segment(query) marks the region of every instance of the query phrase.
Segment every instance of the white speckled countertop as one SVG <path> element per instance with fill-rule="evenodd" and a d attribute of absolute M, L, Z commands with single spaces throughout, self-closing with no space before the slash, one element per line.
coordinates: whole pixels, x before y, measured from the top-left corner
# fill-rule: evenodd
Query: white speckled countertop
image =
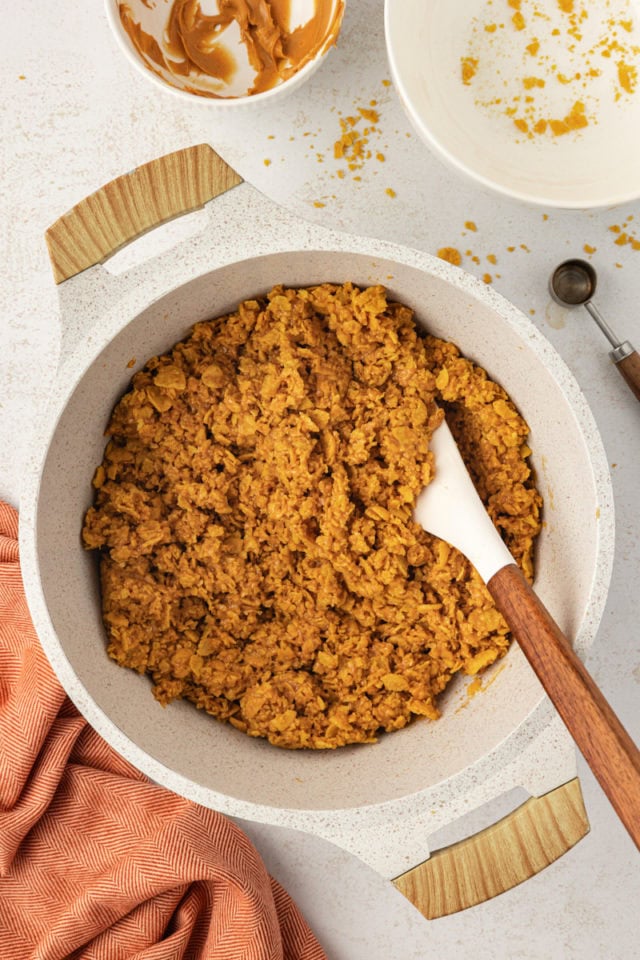
<path fill-rule="evenodd" d="M 612 225 L 625 223 L 640 236 L 640 201 L 615 210 L 561 213 L 524 207 L 479 191 L 443 167 L 415 138 L 391 86 L 384 47 L 381 0 L 350 0 L 339 46 L 309 83 L 282 104 L 222 116 L 200 102 L 191 106 L 157 91 L 129 68 L 114 44 L 99 0 L 83 6 L 64 0 L 52 6 L 26 0 L 3 23 L 2 192 L 2 298 L 0 368 L 0 496 L 19 507 L 22 464 L 30 429 L 57 365 L 60 339 L 56 296 L 43 239 L 44 229 L 73 204 L 115 176 L 163 153 L 198 142 L 210 142 L 247 180 L 297 214 L 340 229 L 391 239 L 433 253 L 447 245 L 463 253 L 463 267 L 479 276 L 489 273 L 496 288 L 525 312 L 554 345 L 574 373 L 596 416 L 611 467 L 616 507 L 616 557 L 609 599 L 597 640 L 588 657 L 588 667 L 635 739 L 640 741 L 640 646 L 637 632 L 640 549 L 637 492 L 640 487 L 640 407 L 609 362 L 605 340 L 584 312 L 568 313 L 550 303 L 546 284 L 552 266 L 569 256 L 585 256 L 584 244 L 599 273 L 598 306 L 620 336 L 639 344 L 640 251 L 616 245 Z M 321 840 L 289 830 L 243 823 L 273 872 L 296 897 L 331 958 L 338 960 L 414 960 L 431 956 L 492 960 L 511 957 L 520 960 L 631 960 L 637 956 L 640 859 L 581 757 L 577 761 L 592 832 L 574 849 L 540 875 L 494 901 L 447 919 L 427 923 L 388 882 L 350 855 Z M 340 135 L 340 120 L 374 101 L 381 117 L 368 137 L 372 156 L 361 168 L 339 176 L 332 145 Z M 149 255 L 199 227 L 198 213 L 159 229 L 113 259 L 112 269 Z"/>

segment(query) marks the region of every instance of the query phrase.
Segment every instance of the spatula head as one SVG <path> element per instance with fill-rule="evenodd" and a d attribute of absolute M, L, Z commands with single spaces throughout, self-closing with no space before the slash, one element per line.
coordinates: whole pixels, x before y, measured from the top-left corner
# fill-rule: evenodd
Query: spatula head
<path fill-rule="evenodd" d="M 494 525 L 477 493 L 445 419 L 432 435 L 431 446 L 435 459 L 435 477 L 418 497 L 414 514 L 416 521 L 426 530 L 460 550 L 473 564 L 486 584 L 497 571 L 514 560 Z"/>

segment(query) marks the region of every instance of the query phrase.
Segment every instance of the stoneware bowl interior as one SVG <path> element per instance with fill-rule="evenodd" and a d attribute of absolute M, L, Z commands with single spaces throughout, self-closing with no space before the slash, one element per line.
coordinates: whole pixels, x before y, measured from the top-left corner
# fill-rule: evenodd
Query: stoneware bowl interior
<path fill-rule="evenodd" d="M 230 108 L 280 99 L 302 85 L 321 64 L 337 37 L 343 16 L 344 0 L 322 0 L 320 6 L 327 15 L 321 19 L 328 24 L 326 35 L 317 37 L 311 34 L 315 54 L 284 80 L 262 91 L 248 95 L 257 74 L 248 59 L 246 46 L 235 23 L 215 34 L 213 44 L 206 38 L 200 41 L 209 52 L 212 46 L 216 47 L 218 60 L 223 68 L 217 78 L 191 68 L 186 74 L 182 69 L 169 69 L 167 65 L 176 62 L 176 52 L 167 41 L 167 27 L 174 0 L 158 0 L 154 4 L 143 0 L 105 0 L 106 15 L 118 46 L 132 66 L 158 87 L 188 101 L 197 101 L 215 108 Z M 289 4 L 274 5 L 289 31 L 310 22 L 316 8 L 314 0 L 294 0 Z M 200 7 L 203 14 L 210 16 L 218 13 L 217 0 L 201 0 Z"/>
<path fill-rule="evenodd" d="M 631 201 L 640 195 L 640 97 L 635 90 L 640 26 L 625 4 L 600 5 L 552 3 L 547 16 L 536 15 L 534 3 L 525 0 L 520 7 L 491 4 L 491 0 L 385 0 L 386 43 L 393 79 L 408 116 L 424 141 L 438 157 L 478 183 L 511 198 L 548 206 L 587 209 Z"/>

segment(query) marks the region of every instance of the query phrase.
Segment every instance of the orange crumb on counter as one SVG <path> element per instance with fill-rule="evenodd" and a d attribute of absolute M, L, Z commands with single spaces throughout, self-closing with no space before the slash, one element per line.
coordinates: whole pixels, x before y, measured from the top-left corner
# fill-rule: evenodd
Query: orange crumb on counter
<path fill-rule="evenodd" d="M 482 279 L 485 284 L 490 284 L 492 281 L 492 277 L 489 273 L 484 273 Z"/>
<path fill-rule="evenodd" d="M 621 232 L 616 238 L 614 242 L 617 245 L 621 246 L 626 245 L 630 245 L 633 250 L 640 250 L 640 241 L 625 232 Z"/>
<path fill-rule="evenodd" d="M 462 258 L 459 250 L 453 247 L 442 247 L 437 251 L 437 255 L 439 258 L 456 266 L 461 266 Z"/>
<path fill-rule="evenodd" d="M 617 246 L 624 246 L 629 245 L 635 251 L 640 250 L 640 240 L 630 226 L 634 218 L 634 214 L 629 214 L 621 224 L 613 224 L 608 227 L 608 230 L 616 235 L 614 242 Z"/>
<path fill-rule="evenodd" d="M 589 244 L 585 243 L 583 247 L 583 250 L 586 254 L 591 255 L 595 253 L 597 248 L 594 247 Z"/>
<path fill-rule="evenodd" d="M 368 108 L 355 105 L 355 113 L 347 115 L 339 114 L 340 136 L 333 144 L 333 155 L 335 160 L 345 161 L 347 171 L 355 172 L 360 171 L 368 160 L 374 157 L 380 162 L 384 162 L 386 158 L 381 150 L 373 150 L 370 141 L 374 135 L 380 135 L 380 130 L 377 125 L 380 119 L 380 113 L 376 108 L 379 101 L 373 98 L 368 101 Z M 340 179 L 344 179 L 346 172 L 345 168 L 341 167 L 335 173 Z"/>
<path fill-rule="evenodd" d="M 323 202 L 319 201 L 313 201 L 313 206 L 317 208 L 322 208 L 326 206 L 327 205 Z"/>
<path fill-rule="evenodd" d="M 633 215 L 631 212 L 622 223 L 612 223 L 609 227 L 610 232 L 616 234 L 616 238 L 613 242 L 619 247 L 623 247 L 628 244 L 632 250 L 640 250 L 640 241 L 630 226 L 633 219 Z"/>
<path fill-rule="evenodd" d="M 385 192 L 389 197 L 394 198 L 397 196 L 396 192 L 393 188 L 389 187 L 387 188 L 386 188 Z"/>
<path fill-rule="evenodd" d="M 526 23 L 522 14 L 519 10 L 512 16 L 512 22 L 516 30 L 519 31 L 525 29 Z"/>
<path fill-rule="evenodd" d="M 263 164 L 266 166 L 267 166 L 271 165 L 272 161 L 270 160 L 272 159 L 266 158 L 263 160 Z"/>
<path fill-rule="evenodd" d="M 466 221 L 464 225 L 466 229 L 475 232 L 477 231 L 477 227 L 474 221 Z"/>
<path fill-rule="evenodd" d="M 494 265 L 497 264 L 497 258 L 495 254 L 491 253 L 486 256 L 487 261 Z"/>

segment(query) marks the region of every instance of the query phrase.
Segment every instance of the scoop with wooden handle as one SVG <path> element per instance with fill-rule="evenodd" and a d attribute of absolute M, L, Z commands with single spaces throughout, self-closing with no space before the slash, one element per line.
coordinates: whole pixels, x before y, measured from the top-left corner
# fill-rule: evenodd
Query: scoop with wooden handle
<path fill-rule="evenodd" d="M 612 361 L 638 400 L 640 400 L 640 354 L 628 340 L 621 341 L 606 321 L 592 300 L 597 284 L 596 271 L 590 263 L 579 259 L 573 259 L 562 262 L 553 272 L 549 282 L 549 288 L 552 298 L 559 304 L 566 307 L 573 307 L 583 305 L 610 343 L 612 348 L 609 354 Z"/>
<path fill-rule="evenodd" d="M 426 530 L 456 547 L 474 564 L 519 645 L 629 834 L 640 850 L 640 752 L 561 631 L 524 577 L 493 524 L 478 495 L 447 424 L 444 420 L 432 436 L 432 448 L 436 462 L 435 478 L 419 496 L 415 511 L 416 521 Z"/>

